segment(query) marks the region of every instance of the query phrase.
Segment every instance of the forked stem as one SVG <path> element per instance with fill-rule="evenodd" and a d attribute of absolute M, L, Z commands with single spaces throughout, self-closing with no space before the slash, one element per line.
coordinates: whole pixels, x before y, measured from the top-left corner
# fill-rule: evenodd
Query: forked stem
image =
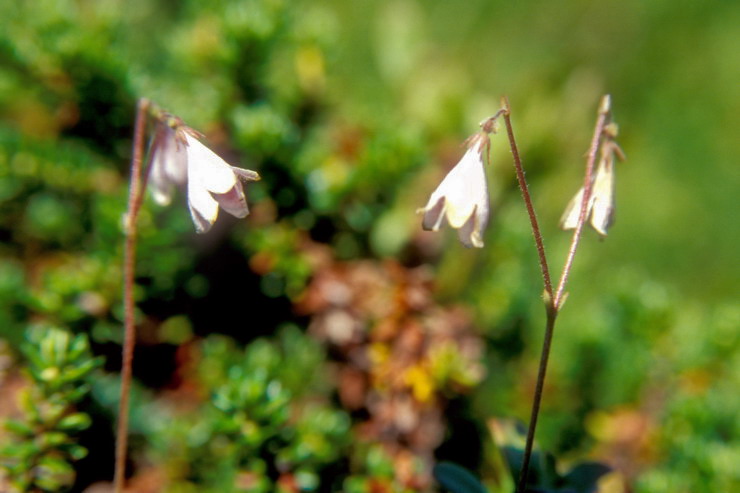
<path fill-rule="evenodd" d="M 608 95 L 601 100 L 598 117 L 588 155 L 584 180 L 584 190 L 579 217 L 571 242 L 564 266 L 555 293 L 553 291 L 543 242 L 515 139 L 510 119 L 510 106 L 506 96 L 501 101 L 506 110 L 504 117 L 520 188 L 525 202 L 537 248 L 545 289 L 546 325 L 537 378 L 521 471 L 516 491 L 518 493 L 525 493 L 535 434 L 542 398 L 547 369 L 556 320 L 565 298 L 565 288 L 582 234 L 588 211 L 588 204 L 591 196 L 593 170 L 601 140 L 610 114 L 610 100 Z"/>
<path fill-rule="evenodd" d="M 147 116 L 150 104 L 148 100 L 142 98 L 138 103 L 135 123 L 128 204 L 124 227 L 125 238 L 124 251 L 124 338 L 122 360 L 120 395 L 116 440 L 114 483 L 114 493 L 121 493 L 124 488 L 127 445 L 128 441 L 129 399 L 132 374 L 132 366 L 135 341 L 135 306 L 134 291 L 135 259 L 137 236 L 137 219 L 143 197 L 144 183 L 142 176 L 142 163 Z"/>

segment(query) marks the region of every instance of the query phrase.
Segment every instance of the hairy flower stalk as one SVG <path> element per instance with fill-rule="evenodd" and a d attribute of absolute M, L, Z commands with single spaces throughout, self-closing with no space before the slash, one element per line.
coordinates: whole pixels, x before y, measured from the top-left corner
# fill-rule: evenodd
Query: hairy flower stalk
<path fill-rule="evenodd" d="M 139 99 L 137 106 L 132 153 L 128 206 L 125 218 L 124 261 L 123 269 L 124 295 L 124 339 L 122 353 L 121 383 L 116 436 L 113 493 L 122 493 L 125 481 L 125 468 L 128 438 L 128 421 L 130 388 L 132 376 L 132 367 L 135 342 L 135 310 L 134 287 L 137 234 L 137 219 L 143 196 L 142 161 L 147 115 L 151 105 L 147 99 Z"/>
<path fill-rule="evenodd" d="M 488 191 L 484 167 L 490 146 L 490 134 L 495 132 L 494 125 L 499 113 L 481 122 L 481 131 L 470 137 L 466 142 L 468 149 L 456 166 L 448 173 L 431 196 L 426 206 L 416 212 L 424 214 L 422 225 L 424 230 L 437 231 L 446 221 L 453 228 L 458 230 L 458 237 L 464 246 L 480 248 L 484 246 L 482 233 L 488 223 L 489 211 Z"/>

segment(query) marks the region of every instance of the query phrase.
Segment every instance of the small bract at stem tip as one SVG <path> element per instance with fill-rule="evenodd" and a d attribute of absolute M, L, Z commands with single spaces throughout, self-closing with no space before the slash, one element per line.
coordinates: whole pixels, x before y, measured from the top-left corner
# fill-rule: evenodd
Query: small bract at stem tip
<path fill-rule="evenodd" d="M 503 114 L 507 114 L 507 110 L 502 108 L 493 115 L 485 119 L 480 122 L 481 131 L 485 134 L 496 134 L 498 129 L 497 122 L 498 118 Z"/>
<path fill-rule="evenodd" d="M 609 138 L 612 139 L 616 139 L 618 135 L 619 128 L 617 123 L 613 122 L 609 122 L 604 128 L 604 135 Z"/>
<path fill-rule="evenodd" d="M 626 155 L 619 145 L 617 143 L 613 143 L 613 150 L 616 155 L 620 161 L 626 161 Z"/>
<path fill-rule="evenodd" d="M 157 122 L 165 122 L 170 115 L 170 114 L 158 105 L 150 101 L 147 106 L 148 113 L 151 119 Z"/>
<path fill-rule="evenodd" d="M 494 126 L 495 122 L 493 117 L 489 117 L 481 122 L 480 125 L 482 131 L 487 134 L 494 133 L 495 133 L 495 129 Z"/>
<path fill-rule="evenodd" d="M 231 166 L 232 171 L 244 182 L 255 181 L 261 181 L 261 176 L 255 171 L 237 167 Z"/>
<path fill-rule="evenodd" d="M 508 116 L 510 113 L 510 105 L 509 101 L 508 96 L 505 95 L 501 97 L 501 103 L 502 109 Z"/>
<path fill-rule="evenodd" d="M 608 93 L 602 97 L 600 104 L 599 111 L 600 114 L 607 114 L 610 112 L 611 108 L 611 97 Z"/>

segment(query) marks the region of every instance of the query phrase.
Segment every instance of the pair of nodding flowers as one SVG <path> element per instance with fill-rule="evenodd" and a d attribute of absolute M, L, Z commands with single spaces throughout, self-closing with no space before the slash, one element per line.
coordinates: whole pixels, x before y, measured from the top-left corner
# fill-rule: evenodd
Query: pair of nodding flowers
<path fill-rule="evenodd" d="M 423 214 L 422 227 L 426 230 L 437 231 L 445 222 L 458 231 L 458 237 L 464 246 L 481 248 L 485 245 L 481 235 L 487 224 L 489 215 L 489 203 L 484 163 L 490 147 L 490 134 L 495 132 L 495 116 L 481 122 L 481 131 L 470 137 L 466 142 L 468 149 L 459 162 L 452 168 L 432 194 L 426 206 L 416 211 Z M 612 224 L 614 215 L 614 155 L 624 158 L 621 150 L 614 140 L 618 130 L 614 123 L 606 127 L 601 148 L 601 158 L 592 182 L 592 190 L 587 206 L 586 220 L 590 219 L 591 225 L 601 236 L 606 236 L 608 227 Z M 580 213 L 584 191 L 582 187 L 567 206 L 560 224 L 563 230 L 575 229 Z"/>
<path fill-rule="evenodd" d="M 161 205 L 169 205 L 174 187 L 187 184 L 188 205 L 197 233 L 206 233 L 217 219 L 219 206 L 235 217 L 242 218 L 248 215 L 249 211 L 241 181 L 256 181 L 260 179 L 258 173 L 229 165 L 200 141 L 202 135 L 187 126 L 177 117 L 166 115 L 158 118 L 151 146 L 150 159 L 150 183 L 154 200 Z"/>

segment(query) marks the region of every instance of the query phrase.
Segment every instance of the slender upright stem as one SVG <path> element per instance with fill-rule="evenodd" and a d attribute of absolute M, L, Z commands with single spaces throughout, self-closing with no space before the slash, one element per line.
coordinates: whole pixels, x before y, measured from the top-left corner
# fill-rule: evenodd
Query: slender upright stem
<path fill-rule="evenodd" d="M 546 306 L 547 320 L 545 335 L 541 356 L 536 387 L 528 430 L 521 474 L 516 492 L 523 492 L 528 473 L 535 432 L 543 391 L 544 381 L 548 363 L 552 338 L 557 312 L 553 308 L 553 295 L 552 286 L 544 244 L 525 174 L 516 142 L 510 117 L 510 106 L 508 98 L 504 97 L 501 102 L 505 110 L 504 117 L 518 182 L 527 210 L 538 255 L 546 296 L 545 302 Z"/>
<path fill-rule="evenodd" d="M 513 157 L 518 183 L 527 209 L 536 246 L 545 289 L 550 298 L 552 298 L 552 285 L 544 245 L 535 210 L 532 201 L 515 138 L 510 118 L 510 107 L 508 99 L 505 95 L 502 99 L 502 104 L 504 107 L 504 118 L 511 150 Z"/>
<path fill-rule="evenodd" d="M 132 365 L 135 340 L 135 306 L 134 293 L 135 253 L 137 237 L 136 223 L 143 195 L 142 168 L 142 161 L 149 100 L 141 99 L 138 104 L 135 124 L 131 168 L 130 184 L 127 213 L 125 218 L 124 273 L 124 339 L 122 361 L 120 396 L 116 440 L 114 486 L 114 493 L 121 493 L 124 487 L 127 444 L 128 440 L 128 426 L 129 398 L 132 374 Z"/>
<path fill-rule="evenodd" d="M 553 300 L 553 305 L 556 311 L 561 308 L 565 291 L 565 286 L 567 282 L 581 237 L 586 220 L 588 211 L 588 204 L 591 198 L 593 185 L 593 171 L 598 151 L 604 131 L 610 115 L 610 97 L 607 95 L 602 98 L 599 110 L 597 121 L 588 154 L 583 189 L 584 191 L 581 203 L 579 218 L 574 231 L 567 256 Z"/>
<path fill-rule="evenodd" d="M 553 310 L 548 307 L 545 333 L 539 366 L 535 391 L 526 440 L 521 471 L 517 488 L 517 493 L 524 493 L 526 487 L 536 428 L 542 399 L 544 383 L 546 375 L 555 323 L 557 316 L 557 311 Z"/>
<path fill-rule="evenodd" d="M 564 299 L 564 291 L 582 233 L 587 214 L 588 205 L 592 191 L 592 178 L 594 165 L 603 133 L 610 114 L 610 96 L 605 96 L 601 102 L 597 122 L 588 155 L 584 183 L 584 191 L 579 218 L 571 243 L 564 267 L 554 295 L 548 273 L 546 277 L 547 267 L 546 258 L 529 193 L 525 193 L 526 182 L 516 147 L 509 119 L 509 112 L 504 113 L 520 184 L 532 225 L 545 281 L 547 319 L 536 384 L 521 471 L 516 492 L 521 493 L 525 492 L 537 424 L 542 398 L 547 369 L 556 320 Z M 503 103 L 505 107 L 509 108 L 508 100 L 504 98 Z"/>

